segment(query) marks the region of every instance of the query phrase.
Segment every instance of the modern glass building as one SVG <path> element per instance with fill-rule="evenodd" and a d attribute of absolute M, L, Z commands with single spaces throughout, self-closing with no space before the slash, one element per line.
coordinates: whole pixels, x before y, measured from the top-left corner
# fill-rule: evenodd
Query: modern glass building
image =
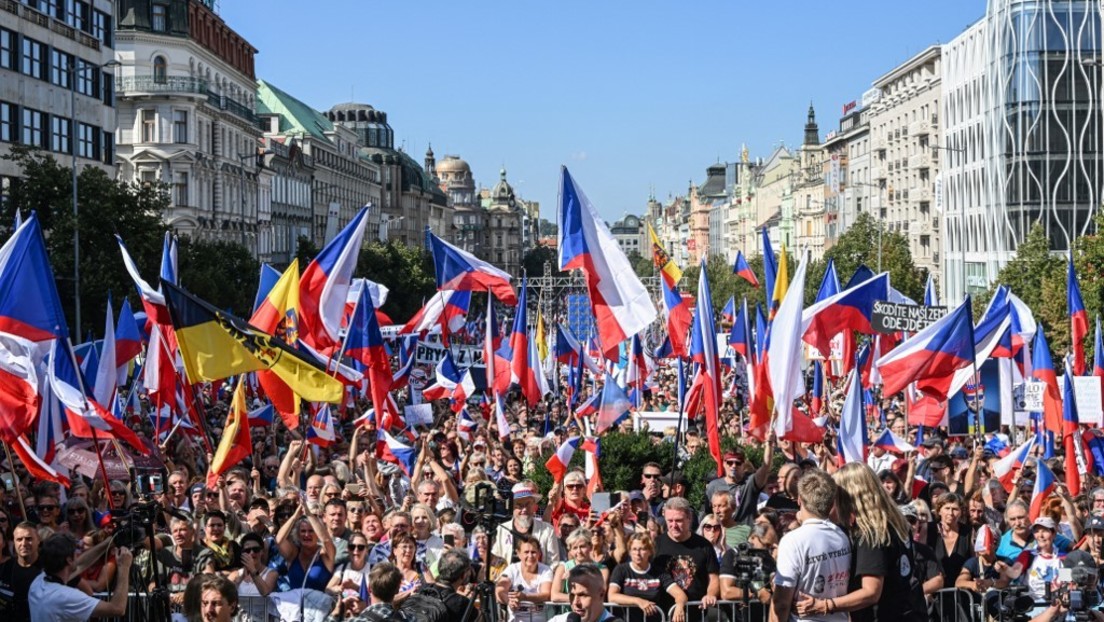
<path fill-rule="evenodd" d="M 987 288 L 1037 222 L 1044 227 L 1054 252 L 1066 251 L 1077 236 L 1096 231 L 1094 220 L 1101 205 L 1102 149 L 1101 97 L 1104 93 L 1104 77 L 1101 66 L 1101 0 L 989 0 L 986 16 L 943 47 L 943 118 L 945 122 L 940 150 L 945 163 L 941 179 L 937 183 L 937 206 L 944 212 L 944 297 L 950 303 Z"/>

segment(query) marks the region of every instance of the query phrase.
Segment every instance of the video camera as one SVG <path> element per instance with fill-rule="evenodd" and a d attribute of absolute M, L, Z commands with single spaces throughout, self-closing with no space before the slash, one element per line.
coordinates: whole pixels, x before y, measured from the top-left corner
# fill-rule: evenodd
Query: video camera
<path fill-rule="evenodd" d="M 492 482 L 476 482 L 469 490 L 465 490 L 461 512 L 461 523 L 467 531 L 477 525 L 496 525 L 511 519 L 513 515 L 513 494 L 503 494 Z"/>
<path fill-rule="evenodd" d="M 1029 595 L 1027 586 L 1013 586 L 1000 591 L 995 590 L 985 594 L 985 609 L 988 617 L 999 622 L 1017 622 L 1029 620 L 1028 614 L 1035 606 L 1034 599 Z"/>
<path fill-rule="evenodd" d="M 1089 611 L 1101 605 L 1101 597 L 1098 585 L 1098 570 L 1092 557 L 1080 551 L 1074 551 L 1063 561 L 1064 567 L 1059 570 L 1060 587 L 1055 591 L 1053 596 L 1068 611 L 1067 618 L 1079 621 L 1092 620 Z"/>
<path fill-rule="evenodd" d="M 139 548 L 149 545 L 151 528 L 161 507 L 154 497 L 164 494 L 165 473 L 163 468 L 134 466 L 130 471 L 130 478 L 134 485 L 134 489 L 138 498 L 127 513 L 114 515 L 116 525 L 113 539 L 116 546 Z"/>
<path fill-rule="evenodd" d="M 736 545 L 733 564 L 737 585 L 745 586 L 755 583 L 766 583 L 771 575 L 776 569 L 776 563 L 768 550 L 763 549 L 751 548 L 747 541 Z"/>

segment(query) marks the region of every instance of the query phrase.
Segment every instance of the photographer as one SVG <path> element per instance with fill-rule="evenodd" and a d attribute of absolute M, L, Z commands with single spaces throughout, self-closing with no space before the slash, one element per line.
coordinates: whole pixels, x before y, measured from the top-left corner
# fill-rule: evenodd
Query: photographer
<path fill-rule="evenodd" d="M 35 622 L 48 622 L 122 616 L 127 612 L 128 584 L 133 557 L 128 549 L 121 547 L 115 550 L 115 556 L 118 561 L 115 590 L 110 601 L 102 601 L 68 585 L 75 569 L 76 555 L 76 542 L 67 534 L 54 534 L 45 540 L 41 548 L 41 559 L 43 571 L 31 584 L 28 597 L 30 606 L 30 621 Z"/>

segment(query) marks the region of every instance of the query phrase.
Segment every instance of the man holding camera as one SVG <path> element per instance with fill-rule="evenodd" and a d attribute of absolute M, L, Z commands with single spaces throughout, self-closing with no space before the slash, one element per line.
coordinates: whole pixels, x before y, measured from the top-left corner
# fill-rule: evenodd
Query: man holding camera
<path fill-rule="evenodd" d="M 116 563 L 115 588 L 110 601 L 103 601 L 67 585 L 76 568 L 75 564 L 77 556 L 75 540 L 67 534 L 59 533 L 51 536 L 43 542 L 40 553 L 43 571 L 31 584 L 29 593 L 30 613 L 30 622 L 53 622 L 84 621 L 93 618 L 120 617 L 127 611 L 128 583 L 133 557 L 129 549 L 120 546 L 115 552 Z"/>

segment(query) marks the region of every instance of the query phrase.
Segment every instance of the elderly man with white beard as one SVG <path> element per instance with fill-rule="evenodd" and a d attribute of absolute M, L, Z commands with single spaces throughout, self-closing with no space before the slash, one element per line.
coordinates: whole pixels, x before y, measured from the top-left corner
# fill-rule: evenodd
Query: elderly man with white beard
<path fill-rule="evenodd" d="M 492 552 L 496 556 L 506 560 L 512 560 L 514 555 L 514 534 L 527 534 L 535 538 L 541 546 L 541 562 L 550 566 L 560 561 L 559 546 L 553 526 L 535 517 L 540 496 L 537 486 L 531 481 L 527 480 L 518 483 L 512 488 L 513 500 L 513 520 L 498 526 Z"/>

